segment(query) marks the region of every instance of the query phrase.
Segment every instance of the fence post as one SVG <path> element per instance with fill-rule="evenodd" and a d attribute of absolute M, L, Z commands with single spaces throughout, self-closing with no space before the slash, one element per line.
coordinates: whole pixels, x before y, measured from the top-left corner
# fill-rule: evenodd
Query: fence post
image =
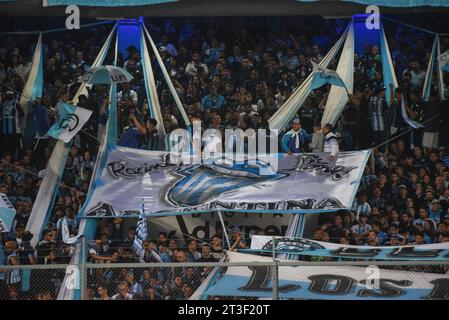
<path fill-rule="evenodd" d="M 81 274 L 80 279 L 81 300 L 86 300 L 87 296 L 87 274 L 86 263 L 87 259 L 86 250 L 86 243 L 87 239 L 86 237 L 82 237 L 81 249 L 81 253 L 80 258 L 81 260 L 79 265 Z"/>
<path fill-rule="evenodd" d="M 272 300 L 278 300 L 278 265 L 276 259 L 275 251 L 276 247 L 275 238 L 273 235 L 272 240 L 272 251 L 273 257 L 272 276 Z"/>

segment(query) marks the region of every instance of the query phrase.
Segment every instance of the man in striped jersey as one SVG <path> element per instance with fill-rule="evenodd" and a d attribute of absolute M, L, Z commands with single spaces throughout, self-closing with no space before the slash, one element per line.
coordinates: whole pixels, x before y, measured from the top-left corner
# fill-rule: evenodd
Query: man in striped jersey
<path fill-rule="evenodd" d="M 354 211 L 356 215 L 356 220 L 359 220 L 359 216 L 362 214 L 369 215 L 371 214 L 371 207 L 367 201 L 367 195 L 363 193 L 358 196 L 356 202 L 355 200 L 354 204 L 352 208 L 352 211 Z"/>
<path fill-rule="evenodd" d="M 21 131 L 19 125 L 19 118 L 24 116 L 23 110 L 20 105 L 15 98 L 13 91 L 6 91 L 6 99 L 0 105 L 0 135 L 1 137 L 0 142 L 4 147 L 3 151 L 8 152 L 12 155 L 14 159 L 17 159 L 18 154 L 16 154 L 18 150 L 21 137 Z"/>
<path fill-rule="evenodd" d="M 387 138 L 387 132 L 386 128 L 387 124 L 384 116 L 387 111 L 387 105 L 385 99 L 385 92 L 386 88 L 383 86 L 374 89 L 373 94 L 369 101 L 369 107 L 371 119 L 372 129 L 372 141 L 376 146 L 384 142 Z M 380 150 L 382 153 L 385 152 L 385 146 L 381 146 Z"/>

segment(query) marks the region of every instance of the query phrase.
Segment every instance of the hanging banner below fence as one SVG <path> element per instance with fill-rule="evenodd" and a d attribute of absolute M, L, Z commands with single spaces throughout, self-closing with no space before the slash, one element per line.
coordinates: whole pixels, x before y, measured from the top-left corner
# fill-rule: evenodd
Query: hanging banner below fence
<path fill-rule="evenodd" d="M 150 216 L 163 216 L 217 211 L 234 212 L 285 213 L 328 212 L 347 208 L 351 206 L 370 151 L 344 152 L 338 154 L 336 163 L 329 162 L 329 153 L 291 155 L 277 154 L 253 160 L 233 162 L 229 159 L 215 158 L 200 163 L 187 165 L 189 158 L 163 152 L 139 150 L 116 146 L 110 151 L 105 168 L 93 186 L 92 193 L 83 216 L 88 217 L 121 216 L 138 216 L 140 202 L 144 197 L 146 213 Z"/>
<path fill-rule="evenodd" d="M 365 267 L 339 266 L 326 266 L 324 261 L 322 266 L 279 266 L 278 273 L 278 293 L 280 299 L 312 299 L 335 300 L 414 300 L 427 299 L 436 300 L 449 299 L 449 275 L 445 273 L 413 272 L 403 270 L 408 266 L 399 266 L 402 270 L 391 270 L 373 266 Z M 204 294 L 210 296 L 272 298 L 272 266 L 246 266 L 228 267 L 224 275 Z M 272 258 L 234 252 L 228 252 L 229 262 L 237 263 L 260 262 L 271 263 Z M 421 266 L 422 270 L 429 270 L 436 267 L 429 267 Z"/>
<path fill-rule="evenodd" d="M 449 260 L 449 243 L 442 243 L 419 245 L 414 246 L 412 245 L 396 247 L 385 247 L 363 246 L 345 245 L 299 238 L 279 237 L 274 237 L 276 253 L 299 255 L 328 257 L 352 259 L 362 259 L 385 260 L 393 261 L 398 260 Z M 251 253 L 261 252 L 260 253 L 272 254 L 273 246 L 273 236 L 251 235 Z"/>

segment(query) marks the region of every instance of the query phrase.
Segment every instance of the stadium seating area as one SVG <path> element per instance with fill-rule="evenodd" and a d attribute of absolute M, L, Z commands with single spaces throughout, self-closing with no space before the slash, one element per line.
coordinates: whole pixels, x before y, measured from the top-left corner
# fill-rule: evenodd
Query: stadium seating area
<path fill-rule="evenodd" d="M 366 45 L 364 53 L 355 57 L 355 89 L 349 103 L 334 130 L 339 140 L 340 150 L 356 150 L 373 148 L 373 158 L 367 166 L 352 211 L 330 215 L 323 214 L 313 234 L 313 239 L 346 244 L 381 246 L 449 242 L 449 168 L 444 163 L 449 147 L 448 101 L 440 101 L 436 89 L 432 89 L 430 102 L 421 101 L 422 86 L 433 39 L 421 31 L 388 25 L 389 44 L 400 84 L 391 107 L 387 107 L 383 93 L 381 60 L 378 46 Z M 19 131 L 16 122 L 21 116 L 20 108 L 11 110 L 4 108 L 4 102 L 11 98 L 7 91 L 14 91 L 12 99 L 17 99 L 27 77 L 35 39 L 28 36 L 8 36 L 0 45 L 0 192 L 7 194 L 17 211 L 13 232 L 0 234 L 0 265 L 63 264 L 70 262 L 74 247 L 61 241 L 62 220 L 67 219 L 71 235 L 77 234 L 80 221 L 76 217 L 86 198 L 99 144 L 108 116 L 108 91 L 106 86 L 95 85 L 88 96 L 81 96 L 78 105 L 93 110 L 93 115 L 73 143 L 51 218 L 36 247 L 30 245 L 31 238 L 36 237 L 25 230 L 47 162 L 56 141 L 45 134 L 57 117 L 57 99 L 63 96 L 72 96 L 76 88 L 73 82 L 89 69 L 108 33 L 110 26 L 100 26 L 95 33 L 71 34 L 50 34 L 45 36 L 44 92 L 42 98 L 34 103 L 32 116 L 39 133 L 27 141 Z M 268 128 L 268 120 L 312 71 L 311 61 L 319 63 L 343 31 L 344 23 L 339 20 L 312 19 L 300 29 L 293 19 L 288 19 L 280 30 L 271 30 L 263 18 L 240 20 L 229 19 L 222 23 L 214 19 L 167 20 L 150 29 L 189 118 L 200 119 L 204 128 L 225 129 Z M 131 262 L 217 262 L 223 254 L 222 229 L 210 240 L 191 239 L 187 243 L 178 231 L 160 234 L 158 239 L 148 239 L 141 253 L 133 249 L 135 228 L 125 229 L 122 218 L 100 220 L 95 241 L 89 244 L 89 261 L 114 263 Z M 137 49 L 130 45 L 127 56 L 120 56 L 119 63 L 136 78 L 118 89 L 118 104 L 121 134 L 119 145 L 151 150 L 163 150 L 164 143 L 145 107 L 147 102 L 140 59 Z M 124 272 L 110 276 L 121 281 L 108 282 L 107 273 L 96 275 L 91 282 L 91 298 L 102 298 L 120 293 L 120 288 L 131 290 L 135 297 L 159 299 L 185 299 L 195 290 L 211 269 L 182 268 L 181 272 Z M 298 113 L 302 128 L 310 134 L 319 134 L 329 85 L 313 91 Z M 13 271 L 5 272 L 0 271 L 0 299 L 28 298 L 35 299 L 55 298 L 55 286 L 44 292 L 31 282 L 31 291 L 25 292 L 20 288 L 21 274 Z M 183 121 L 164 81 L 159 67 L 153 64 L 166 133 L 183 126 Z M 410 130 L 401 115 L 401 93 L 405 100 L 409 117 L 426 125 L 422 129 Z M 250 236 L 235 229 L 231 234 L 238 248 L 246 248 Z M 442 51 L 449 49 L 449 37 L 442 40 Z M 314 146 L 304 145 L 304 151 L 319 151 Z M 110 52 L 106 61 L 113 60 Z M 379 102 L 383 109 L 378 113 Z"/>

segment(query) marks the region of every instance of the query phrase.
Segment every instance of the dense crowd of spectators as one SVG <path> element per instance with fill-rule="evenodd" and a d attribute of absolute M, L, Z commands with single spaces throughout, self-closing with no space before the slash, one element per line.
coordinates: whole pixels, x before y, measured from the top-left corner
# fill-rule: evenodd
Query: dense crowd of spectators
<path fill-rule="evenodd" d="M 373 161 L 367 165 L 361 186 L 352 210 L 327 217 L 323 215 L 312 237 L 317 240 L 364 245 L 396 245 L 447 242 L 449 238 L 449 169 L 442 164 L 449 144 L 447 102 L 440 101 L 435 84 L 426 103 L 421 100 L 422 87 L 433 40 L 422 32 L 397 27 L 386 30 L 399 84 L 390 101 L 386 101 L 379 47 L 367 43 L 363 53 L 355 55 L 354 91 L 344 112 L 334 129 L 342 151 L 373 148 Z M 19 123 L 23 118 L 23 110 L 17 102 L 31 67 L 30 62 L 36 39 L 29 36 L 7 36 L 0 46 L 0 192 L 5 193 L 18 212 L 11 233 L 1 233 L 0 265 L 69 263 L 74 247 L 61 242 L 61 225 L 66 221 L 71 235 L 77 234 L 79 221 L 76 217 L 86 198 L 98 148 L 98 141 L 103 135 L 108 117 L 109 91 L 107 86 L 95 85 L 86 96 L 80 95 L 78 105 L 93 110 L 93 115 L 72 144 L 53 210 L 42 235 L 33 235 L 25 229 L 55 141 L 45 134 L 57 118 L 57 99 L 70 100 L 77 88 L 76 82 L 94 60 L 108 33 L 108 27 L 100 26 L 92 33 L 45 34 L 44 39 L 44 87 L 42 97 L 29 104 L 28 119 L 35 127 L 21 133 Z M 344 30 L 344 23 L 339 20 L 312 19 L 298 28 L 287 23 L 278 31 L 270 30 L 263 18 L 237 23 L 231 19 L 224 25 L 213 19 L 176 21 L 168 19 L 159 26 L 151 26 L 150 31 L 156 40 L 158 49 L 189 118 L 201 121 L 203 129 L 267 128 L 269 119 L 312 71 L 312 61 L 319 63 Z M 95 240 L 89 248 L 89 259 L 92 263 L 217 261 L 223 254 L 221 233 L 203 244 L 194 239 L 187 241 L 161 232 L 158 239 L 145 241 L 141 253 L 134 249 L 135 228 L 124 230 L 123 220 L 118 219 L 100 220 Z M 130 83 L 119 86 L 117 97 L 119 115 L 120 145 L 151 150 L 163 150 L 166 142 L 157 128 L 157 121 L 149 116 L 140 53 L 134 45 L 130 45 L 125 55 L 119 54 L 118 65 L 127 69 L 135 78 Z M 187 298 L 197 287 L 208 271 L 188 268 L 179 273 L 146 270 L 141 273 L 117 270 L 118 274 L 95 274 L 96 287 L 91 297 L 129 299 L 133 296 L 169 299 Z M 322 152 L 321 119 L 330 86 L 326 86 L 312 91 L 299 111 L 295 125 L 302 131 L 301 152 Z M 166 133 L 185 126 L 156 61 L 152 54 L 157 89 Z M 0 282 L 11 299 L 21 295 L 21 274 L 16 272 L 0 273 Z M 407 113 L 411 119 L 426 123 L 423 129 L 409 131 L 400 113 L 401 99 L 405 99 Z M 54 292 L 32 292 L 35 299 L 54 298 Z M 282 152 L 292 152 L 288 143 L 279 143 Z M 443 51 L 449 48 L 449 39 L 441 38 Z M 111 64 L 114 57 L 111 49 L 104 62 Z M 30 242 L 33 237 L 39 237 L 37 246 L 33 247 Z M 240 248 L 245 248 L 244 239 L 237 241 Z M 329 68 L 335 68 L 335 60 Z"/>

